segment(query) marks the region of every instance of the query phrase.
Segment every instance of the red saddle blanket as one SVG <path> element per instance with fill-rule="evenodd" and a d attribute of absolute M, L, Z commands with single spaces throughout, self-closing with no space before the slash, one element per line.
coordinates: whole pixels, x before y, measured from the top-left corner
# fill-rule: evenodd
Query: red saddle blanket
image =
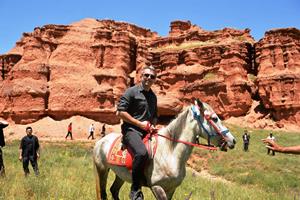
<path fill-rule="evenodd" d="M 122 135 L 120 135 L 114 140 L 107 156 L 107 160 L 109 164 L 127 167 L 130 171 L 132 168 L 132 153 L 128 148 L 122 149 Z M 144 137 L 143 141 L 145 145 L 148 152 L 149 158 L 153 158 L 156 152 L 157 146 L 157 141 L 158 135 L 156 134 L 148 134 Z"/>

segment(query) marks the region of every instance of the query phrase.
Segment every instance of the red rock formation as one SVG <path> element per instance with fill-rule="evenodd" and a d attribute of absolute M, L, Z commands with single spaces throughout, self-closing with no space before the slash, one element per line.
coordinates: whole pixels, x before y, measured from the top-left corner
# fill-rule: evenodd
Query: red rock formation
<path fill-rule="evenodd" d="M 220 116 L 224 118 L 231 116 L 236 116 L 245 115 L 251 106 L 252 102 L 250 89 L 251 83 L 248 79 L 247 73 L 253 67 L 249 61 L 249 46 L 254 42 L 252 38 L 249 34 L 249 30 L 241 31 L 226 28 L 220 31 L 209 32 L 191 25 L 190 22 L 180 22 L 176 21 L 171 23 L 171 28 L 170 35 L 165 38 L 159 38 L 153 41 L 151 45 L 151 49 L 153 57 L 152 63 L 158 66 L 160 71 L 157 91 L 160 96 L 160 101 L 165 98 L 170 105 L 175 105 L 175 101 L 180 100 L 181 107 L 185 104 L 189 103 L 193 97 L 202 99 L 212 105 Z M 167 109 L 162 106 L 159 108 L 169 111 L 165 113 L 178 113 L 178 107 L 172 107 Z"/>
<path fill-rule="evenodd" d="M 253 46 L 254 42 L 249 29 L 241 30 L 226 28 L 215 31 L 206 31 L 188 21 L 177 21 L 171 22 L 171 29 L 167 37 L 160 37 L 154 32 L 131 24 L 109 20 L 85 19 L 70 25 L 49 25 L 38 27 L 31 33 L 24 33 L 22 38 L 10 52 L 0 56 L 2 66 L 0 82 L 0 117 L 10 118 L 18 123 L 29 123 L 46 116 L 59 120 L 68 118 L 74 115 L 81 115 L 95 120 L 112 124 L 119 123 L 119 119 L 115 117 L 115 107 L 120 96 L 128 86 L 139 81 L 139 74 L 143 66 L 152 64 L 158 68 L 158 79 L 154 89 L 158 96 L 160 116 L 174 116 L 193 98 L 198 98 L 210 104 L 221 117 L 226 118 L 233 116 L 246 116 L 254 101 L 261 101 L 264 106 L 273 116 L 280 126 L 287 121 L 299 122 L 299 29 L 280 29 L 267 32 L 265 37 L 255 44 L 256 52 Z"/>
<path fill-rule="evenodd" d="M 19 123 L 28 123 L 39 119 L 44 116 L 48 115 L 55 119 L 62 119 L 70 117 L 77 114 L 91 118 L 99 121 L 113 123 L 117 123 L 120 121 L 115 116 L 115 105 L 120 96 L 129 85 L 129 74 L 135 69 L 136 57 L 136 53 L 139 40 L 148 40 L 157 37 L 155 33 L 128 23 L 116 22 L 109 20 L 100 21 L 92 19 L 86 19 L 68 26 L 54 25 L 47 25 L 40 28 L 35 28 L 34 33 L 25 33 L 22 38 L 10 52 L 2 57 L 11 57 L 17 53 L 21 57 L 13 63 L 14 65 L 11 71 L 6 70 L 5 75 L 6 77 L 1 85 L 0 92 L 0 98 L 1 104 L 0 109 L 1 115 L 11 116 L 13 120 Z M 145 55 L 139 55 L 140 59 Z M 8 64 L 3 67 L 7 68 Z"/>
<path fill-rule="evenodd" d="M 300 120 L 300 30 L 293 28 L 288 28 L 284 29 L 276 29 L 266 32 L 265 37 L 255 44 L 256 50 L 256 61 L 258 64 L 258 71 L 257 82 L 259 95 L 265 108 L 269 110 L 275 121 L 279 121 L 281 125 L 285 123 L 292 123 L 299 124 Z"/>

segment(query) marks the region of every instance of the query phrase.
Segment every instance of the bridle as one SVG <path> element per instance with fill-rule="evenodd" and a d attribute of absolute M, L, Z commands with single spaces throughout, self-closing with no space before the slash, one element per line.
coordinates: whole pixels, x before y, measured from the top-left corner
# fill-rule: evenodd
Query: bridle
<path fill-rule="evenodd" d="M 219 135 L 225 143 L 226 139 L 226 135 L 229 131 L 230 130 L 226 129 L 222 131 L 216 126 L 215 122 L 213 122 L 212 117 L 213 115 L 217 115 L 216 114 L 212 112 L 208 112 L 202 111 L 201 113 L 201 110 L 197 104 L 196 104 L 191 107 L 194 117 L 198 123 L 199 127 L 203 127 L 202 128 L 207 135 L 208 139 L 208 143 L 210 146 L 210 138 L 211 138 L 217 135 L 210 134 L 210 133 L 205 127 L 202 122 L 204 119 L 205 118 L 208 122 L 214 129 L 218 136 Z"/>
<path fill-rule="evenodd" d="M 229 131 L 230 130 L 226 129 L 222 131 L 218 128 L 214 122 L 213 123 L 212 117 L 215 113 L 210 112 L 210 113 L 201 112 L 199 107 L 197 103 L 191 107 L 191 110 L 193 114 L 194 119 L 197 121 L 199 128 L 202 128 L 207 135 L 208 141 L 208 145 L 197 143 L 189 142 L 172 138 L 168 136 L 163 135 L 156 133 L 154 133 L 154 135 L 157 134 L 157 135 L 167 139 L 174 142 L 186 144 L 187 145 L 196 147 L 208 150 L 217 150 L 217 147 L 214 146 L 210 144 L 210 139 L 215 136 L 217 135 L 221 136 L 223 143 L 221 144 L 221 148 L 225 146 L 226 144 L 226 135 Z M 214 129 L 217 134 L 215 135 L 211 134 L 205 127 L 201 121 L 204 121 L 204 117 Z"/>

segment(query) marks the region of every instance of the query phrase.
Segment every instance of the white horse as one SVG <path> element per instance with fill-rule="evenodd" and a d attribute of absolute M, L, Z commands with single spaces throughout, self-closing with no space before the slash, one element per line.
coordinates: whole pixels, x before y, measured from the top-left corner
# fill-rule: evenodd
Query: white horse
<path fill-rule="evenodd" d="M 186 163 L 192 152 L 193 146 L 189 143 L 196 143 L 197 138 L 200 137 L 208 139 L 210 143 L 218 147 L 222 150 L 226 151 L 227 147 L 234 148 L 235 140 L 233 136 L 226 127 L 222 125 L 221 121 L 208 104 L 196 100 L 194 105 L 192 105 L 183 110 L 170 124 L 158 131 L 159 136 L 157 149 L 154 158 L 150 160 L 144 170 L 145 180 L 144 186 L 149 187 L 156 198 L 160 200 L 171 199 L 176 189 L 182 182 L 186 174 Z M 96 180 L 97 199 L 107 199 L 106 186 L 109 169 L 111 169 L 116 175 L 114 182 L 110 189 L 112 195 L 115 200 L 118 199 L 119 191 L 125 181 L 131 182 L 131 172 L 125 167 L 112 165 L 107 162 L 107 155 L 113 142 L 120 134 L 112 133 L 107 135 L 96 143 L 94 149 L 93 156 L 95 168 Z"/>

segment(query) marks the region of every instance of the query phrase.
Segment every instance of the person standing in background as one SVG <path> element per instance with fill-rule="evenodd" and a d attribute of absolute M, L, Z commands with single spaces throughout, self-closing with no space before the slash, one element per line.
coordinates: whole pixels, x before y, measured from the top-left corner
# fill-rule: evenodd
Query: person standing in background
<path fill-rule="evenodd" d="M 87 139 L 89 139 L 91 136 L 93 141 L 94 139 L 94 133 L 95 129 L 93 124 L 91 124 L 89 128 L 89 135 Z"/>
<path fill-rule="evenodd" d="M 5 145 L 5 140 L 3 130 L 5 128 L 9 125 L 7 121 L 1 120 L 0 123 L 0 176 L 4 177 L 5 175 L 5 170 L 3 158 L 3 154 L 2 149 Z"/>
<path fill-rule="evenodd" d="M 67 132 L 68 130 L 66 137 L 65 135 L 65 139 L 67 139 L 69 135 L 71 138 L 71 140 L 73 140 L 72 133 L 72 121 L 68 126 Z"/>
<path fill-rule="evenodd" d="M 26 133 L 27 135 L 23 137 L 20 143 L 19 150 L 19 160 L 22 161 L 25 175 L 26 177 L 30 173 L 28 167 L 30 162 L 33 168 L 35 175 L 38 176 L 39 174 L 39 172 L 37 160 L 40 156 L 40 152 L 39 151 L 40 147 L 39 142 L 37 136 L 33 135 L 32 133 L 32 129 L 31 127 L 27 127 L 26 129 Z"/>
<path fill-rule="evenodd" d="M 267 139 L 272 141 L 275 142 L 275 138 L 272 133 L 272 131 L 269 136 L 268 135 Z M 273 157 L 275 155 L 275 151 L 269 148 L 267 148 L 267 154 L 270 154 L 271 150 L 272 152 Z"/>
<path fill-rule="evenodd" d="M 105 135 L 106 130 L 105 125 L 106 124 L 103 124 L 101 132 L 101 137 L 104 137 Z"/>
<path fill-rule="evenodd" d="M 250 134 L 249 136 L 247 130 L 245 130 L 243 135 L 242 138 L 243 138 L 244 150 L 245 152 L 248 151 L 249 144 L 250 140 Z"/>

